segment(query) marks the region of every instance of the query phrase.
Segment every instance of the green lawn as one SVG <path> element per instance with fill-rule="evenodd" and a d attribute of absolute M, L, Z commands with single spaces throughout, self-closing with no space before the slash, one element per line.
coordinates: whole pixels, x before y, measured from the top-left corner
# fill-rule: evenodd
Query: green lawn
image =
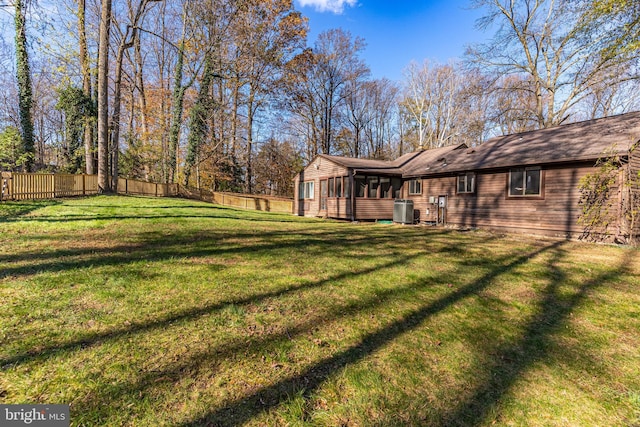
<path fill-rule="evenodd" d="M 405 426 L 640 426 L 640 258 L 637 250 L 602 245 L 417 227 L 343 223 L 256 212 L 245 212 L 187 200 L 103 196 L 94 198 L 0 204 L 0 403 L 70 403 L 73 425 L 102 426 L 136 425 Z"/>

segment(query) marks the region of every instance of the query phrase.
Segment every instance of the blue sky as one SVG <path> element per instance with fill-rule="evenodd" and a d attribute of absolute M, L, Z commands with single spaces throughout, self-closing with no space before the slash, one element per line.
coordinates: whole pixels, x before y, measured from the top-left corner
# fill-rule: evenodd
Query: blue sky
<path fill-rule="evenodd" d="M 469 8 L 470 0 L 296 0 L 296 6 L 309 20 L 309 45 L 313 46 L 314 41 L 320 32 L 333 28 L 342 28 L 349 31 L 352 35 L 364 38 L 367 46 L 362 56 L 371 69 L 373 78 L 387 77 L 392 80 L 401 81 L 403 71 L 413 59 L 421 64 L 425 59 L 445 63 L 451 59 L 462 58 L 466 45 L 483 41 L 493 35 L 475 30 L 475 20 L 481 16 L 482 11 Z"/>

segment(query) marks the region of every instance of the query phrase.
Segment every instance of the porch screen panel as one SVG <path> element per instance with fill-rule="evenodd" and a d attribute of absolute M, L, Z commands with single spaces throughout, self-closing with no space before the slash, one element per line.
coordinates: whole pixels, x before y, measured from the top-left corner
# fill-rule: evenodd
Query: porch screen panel
<path fill-rule="evenodd" d="M 371 198 L 376 198 L 379 185 L 380 182 L 378 177 L 376 176 L 374 177 L 368 177 L 367 181 L 368 183 L 368 197 Z"/>
<path fill-rule="evenodd" d="M 389 198 L 392 194 L 391 179 L 387 177 L 382 177 L 380 178 L 381 198 Z"/>

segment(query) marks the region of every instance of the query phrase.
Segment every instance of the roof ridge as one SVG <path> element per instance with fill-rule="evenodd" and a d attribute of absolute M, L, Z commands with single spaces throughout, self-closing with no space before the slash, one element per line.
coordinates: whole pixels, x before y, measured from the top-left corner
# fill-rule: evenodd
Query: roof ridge
<path fill-rule="evenodd" d="M 500 135 L 489 138 L 486 142 L 498 138 L 507 138 L 505 137 L 524 135 L 531 133 L 538 132 L 552 131 L 561 127 L 563 128 L 575 126 L 580 125 L 593 125 L 597 122 L 605 120 L 609 120 L 623 116 L 632 115 L 640 115 L 640 111 L 631 111 L 633 112 L 620 113 L 612 115 L 601 117 L 577 121 L 578 122 L 563 123 L 557 124 L 551 127 L 535 129 L 507 134 Z"/>

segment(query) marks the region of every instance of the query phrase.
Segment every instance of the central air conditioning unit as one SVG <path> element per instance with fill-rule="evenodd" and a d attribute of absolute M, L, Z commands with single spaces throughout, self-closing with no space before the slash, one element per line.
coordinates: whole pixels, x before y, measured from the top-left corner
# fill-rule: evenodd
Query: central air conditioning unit
<path fill-rule="evenodd" d="M 413 200 L 401 199 L 397 199 L 394 203 L 393 221 L 397 223 L 408 224 L 413 224 L 414 220 L 414 209 Z"/>

